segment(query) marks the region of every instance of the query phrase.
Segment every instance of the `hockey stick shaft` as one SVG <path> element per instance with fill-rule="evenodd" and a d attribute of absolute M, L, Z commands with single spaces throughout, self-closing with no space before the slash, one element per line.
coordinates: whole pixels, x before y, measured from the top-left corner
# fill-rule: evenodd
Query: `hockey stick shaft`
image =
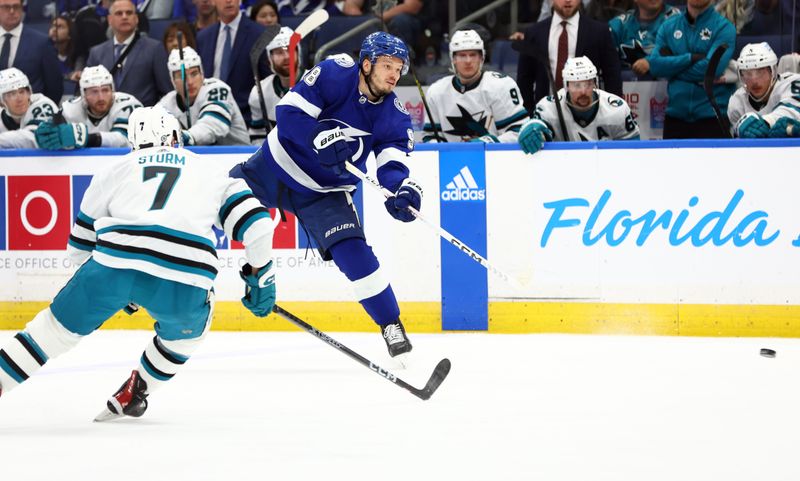
<path fill-rule="evenodd" d="M 442 238 L 462 252 L 510 285 L 518 289 L 522 289 L 522 284 L 514 278 L 508 275 L 491 264 L 488 260 L 443 228 L 430 222 L 415 208 L 409 206 L 408 209 L 414 217 L 420 220 L 427 226 L 437 233 Z M 356 166 L 350 162 L 346 162 L 346 167 L 349 172 L 377 190 L 387 199 L 394 196 L 394 194 L 380 185 L 378 181 L 360 170 Z"/>
<path fill-rule="evenodd" d="M 296 59 L 297 57 L 297 47 L 301 40 L 314 30 L 318 28 L 328 20 L 329 14 L 325 9 L 315 11 L 306 18 L 295 30 L 292 36 L 290 37 L 289 52 L 290 87 L 294 87 L 296 83 L 297 67 Z"/>
<path fill-rule="evenodd" d="M 556 88 L 555 81 L 550 64 L 548 56 L 535 47 L 537 46 L 530 43 L 522 41 L 513 41 L 512 48 L 522 54 L 530 56 L 545 67 L 549 84 L 553 93 L 557 113 L 562 134 L 562 138 L 566 141 L 570 141 L 570 137 L 567 129 L 563 110 L 561 104 L 561 100 L 558 96 L 558 92 Z"/>
<path fill-rule="evenodd" d="M 451 365 L 449 359 L 442 359 L 437 365 L 433 373 L 423 389 L 418 389 L 404 381 L 392 373 L 352 350 L 328 335 L 318 330 L 306 322 L 277 305 L 274 305 L 273 312 L 321 340 L 377 374 L 383 378 L 408 391 L 422 400 L 428 400 L 438 388 L 449 372 Z"/>
<path fill-rule="evenodd" d="M 249 54 L 251 67 L 262 115 L 265 125 L 265 133 L 268 135 L 271 128 L 269 122 L 265 99 L 261 83 L 262 80 L 259 71 L 259 60 L 262 54 L 266 52 L 267 45 L 277 36 L 280 31 L 280 25 L 273 25 L 266 28 L 255 42 Z M 267 51 L 266 55 L 270 55 Z"/>
<path fill-rule="evenodd" d="M 420 95 L 425 110 L 429 120 L 430 120 L 434 135 L 437 142 L 447 142 L 443 132 L 440 138 L 439 130 L 436 123 L 431 111 L 424 92 L 413 67 L 411 67 L 410 71 L 414 79 Z"/>
<path fill-rule="evenodd" d="M 723 116 L 714 95 L 713 87 L 716 76 L 716 71 L 719 66 L 721 59 L 729 45 L 723 43 L 713 52 L 711 58 L 709 59 L 703 82 L 704 90 L 711 105 L 720 127 L 728 138 L 731 138 L 730 124 L 726 116 Z"/>
<path fill-rule="evenodd" d="M 190 103 L 187 82 L 187 78 L 184 60 L 184 52 L 183 54 L 184 42 L 183 33 L 179 30 L 176 35 L 178 44 L 179 56 L 181 63 L 181 80 L 186 111 L 187 128 L 191 128 L 192 124 L 190 107 Z"/>

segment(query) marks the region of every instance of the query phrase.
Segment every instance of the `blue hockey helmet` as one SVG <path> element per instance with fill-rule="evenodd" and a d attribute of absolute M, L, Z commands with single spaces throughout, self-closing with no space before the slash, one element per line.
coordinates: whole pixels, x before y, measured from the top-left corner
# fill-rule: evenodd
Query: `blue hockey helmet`
<path fill-rule="evenodd" d="M 380 31 L 371 34 L 366 37 L 362 43 L 360 52 L 359 63 L 361 64 L 364 59 L 369 59 L 373 65 L 379 56 L 390 56 L 398 58 L 403 61 L 403 65 L 401 73 L 404 75 L 408 72 L 409 66 L 409 54 L 408 49 L 401 39 L 385 32 Z"/>

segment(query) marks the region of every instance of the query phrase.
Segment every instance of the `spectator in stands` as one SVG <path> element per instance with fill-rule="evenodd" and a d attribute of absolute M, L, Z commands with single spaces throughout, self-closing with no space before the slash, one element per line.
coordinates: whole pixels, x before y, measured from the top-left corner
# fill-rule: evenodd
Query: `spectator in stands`
<path fill-rule="evenodd" d="M 541 6 L 540 13 L 538 19 L 539 22 L 551 17 L 554 7 L 552 0 L 543 0 Z M 587 8 L 591 0 L 581 0 L 583 8 Z"/>
<path fill-rule="evenodd" d="M 165 94 L 172 89 L 166 65 L 166 52 L 162 44 L 156 40 L 140 34 L 137 30 L 138 18 L 134 5 L 130 0 L 112 0 L 110 7 L 108 19 L 113 34 L 113 38 L 91 49 L 87 62 L 88 66 L 102 65 L 113 75 L 115 89 L 120 92 L 126 92 L 140 100 L 143 105 L 152 106 Z"/>
<path fill-rule="evenodd" d="M 619 58 L 613 44 L 607 24 L 593 20 L 579 12 L 580 4 L 578 0 L 553 0 L 554 16 L 526 28 L 523 41 L 533 43 L 541 52 L 541 58 L 548 59 L 550 68 L 555 77 L 556 90 L 563 88 L 562 72 L 567 59 L 571 57 L 587 56 L 599 70 L 602 81 L 601 89 L 622 97 L 621 68 Z M 517 79 L 524 101 L 525 108 L 531 112 L 538 101 L 551 93 L 546 66 L 530 56 L 521 54 L 518 65 Z"/>
<path fill-rule="evenodd" d="M 597 21 L 606 22 L 624 13 L 633 7 L 633 0 L 591 0 L 585 11 L 589 17 Z"/>
<path fill-rule="evenodd" d="M 265 28 L 254 22 L 242 14 L 240 7 L 240 0 L 214 0 L 220 21 L 199 33 L 197 39 L 198 49 L 203 65 L 204 71 L 221 80 L 231 87 L 237 104 L 248 123 L 251 117 L 248 102 L 249 93 L 255 83 L 250 64 L 249 55 L 250 49 Z M 266 62 L 259 61 L 261 78 L 268 76 Z"/>
<path fill-rule="evenodd" d="M 737 63 L 739 75 L 743 85 L 731 97 L 728 107 L 728 117 L 733 129 L 734 135 L 741 138 L 788 137 L 800 137 L 800 98 L 796 94 L 800 87 L 800 75 L 793 73 L 777 74 L 778 58 L 767 42 L 744 45 Z"/>
<path fill-rule="evenodd" d="M 0 71 L 14 66 L 25 74 L 31 83 L 32 92 L 40 92 L 44 94 L 56 103 L 60 102 L 63 90 L 63 82 L 55 49 L 46 35 L 25 26 L 22 21 L 23 9 L 22 0 L 0 0 Z M 19 50 L 21 46 L 25 46 L 23 50 Z"/>
<path fill-rule="evenodd" d="M 252 6 L 250 13 L 250 19 L 264 26 L 280 24 L 280 17 L 278 13 L 278 8 L 275 2 L 271 0 L 260 0 Z"/>
<path fill-rule="evenodd" d="M 281 27 L 279 34 L 266 46 L 266 50 L 271 69 L 274 73 L 261 81 L 260 86 L 263 95 L 266 111 L 266 120 L 261 108 L 259 95 L 257 90 L 259 86 L 255 84 L 250 93 L 248 101 L 251 111 L 251 120 L 248 126 L 251 144 L 260 146 L 266 137 L 266 122 L 268 121 L 271 129 L 276 125 L 276 106 L 289 90 L 290 84 L 290 68 L 288 48 L 293 30 L 288 27 Z M 297 72 L 297 78 L 301 78 L 303 73 L 301 62 L 302 54 L 295 56 Z"/>
<path fill-rule="evenodd" d="M 192 48 L 186 47 L 183 51 L 183 62 L 177 49 L 170 53 L 168 62 L 172 80 L 175 90 L 166 95 L 158 104 L 178 119 L 182 128 L 183 145 L 249 145 L 249 138 L 245 122 L 228 85 L 217 78 L 205 78 L 200 56 Z M 184 93 L 184 82 L 181 66 L 184 66 L 186 88 L 188 92 Z"/>
<path fill-rule="evenodd" d="M 196 9 L 196 16 L 193 24 L 197 33 L 208 27 L 217 23 L 218 22 L 218 18 L 215 5 L 213 0 L 191 0 Z"/>
<path fill-rule="evenodd" d="M 716 11 L 736 26 L 736 33 L 739 34 L 745 26 L 753 20 L 756 9 L 756 4 L 755 0 L 719 0 L 715 6 Z"/>
<path fill-rule="evenodd" d="M 505 74 L 483 70 L 485 54 L 484 41 L 475 30 L 459 30 L 454 33 L 449 45 L 453 75 L 442 78 L 431 85 L 427 95 L 431 115 L 424 127 L 425 133 L 424 142 L 453 142 L 516 143 L 520 127 L 529 117 L 527 110 L 523 107 L 519 90 L 514 80 Z"/>
<path fill-rule="evenodd" d="M 634 0 L 636 7 L 617 17 L 610 20 L 609 25 L 614 45 L 624 67 L 630 68 L 640 76 L 648 75 L 644 67 L 647 62 L 642 62 L 652 51 L 658 30 L 665 20 L 671 16 L 680 14 L 680 10 L 665 4 L 663 0 Z"/>
<path fill-rule="evenodd" d="M 51 23 L 49 31 L 49 36 L 57 51 L 61 74 L 65 79 L 75 81 L 79 80 L 80 72 L 86 64 L 86 56 L 77 51 L 77 33 L 71 19 L 67 16 L 58 16 Z"/>
<path fill-rule="evenodd" d="M 87 147 L 127 147 L 128 118 L 135 109 L 142 107 L 141 103 L 130 94 L 115 91 L 112 75 L 104 66 L 86 67 L 81 75 L 80 86 L 81 96 L 64 103 L 62 107 L 64 123 L 57 123 L 47 121 L 40 124 L 36 131 L 36 139 L 40 148 L 52 150 L 68 150 Z"/>
<path fill-rule="evenodd" d="M 730 134 L 722 130 L 703 87 L 703 82 L 711 55 L 722 44 L 728 45 L 713 76 L 717 79 L 723 74 L 733 54 L 736 34 L 733 24 L 717 13 L 711 5 L 713 0 L 688 0 L 686 13 L 674 15 L 666 20 L 658 31 L 654 48 L 650 56 L 644 60 L 646 69 L 654 76 L 668 79 L 668 100 L 663 135 L 665 139 L 676 138 L 723 138 Z M 712 93 L 724 116 L 730 98 L 735 88 L 734 84 L 715 83 Z"/>
<path fill-rule="evenodd" d="M 196 50 L 196 42 L 194 33 L 190 25 L 185 22 L 174 22 L 168 26 L 164 33 L 162 41 L 166 51 L 169 52 L 178 48 L 178 42 L 177 33 L 180 32 L 183 34 L 183 46 L 189 46 Z"/>
<path fill-rule="evenodd" d="M 58 109 L 57 105 L 49 98 L 39 93 L 32 93 L 30 83 L 24 73 L 14 67 L 0 71 L 0 148 L 37 148 L 35 137 L 35 131 L 39 124 L 50 119 Z"/>
<path fill-rule="evenodd" d="M 423 26 L 420 16 L 424 6 L 424 0 L 400 0 L 396 2 L 375 3 L 373 10 L 375 14 L 380 16 L 387 26 L 388 31 L 402 40 L 408 45 L 416 48 Z M 346 15 L 360 15 L 364 8 L 364 0 L 345 0 L 342 7 L 342 12 Z M 379 11 L 382 6 L 385 10 Z"/>

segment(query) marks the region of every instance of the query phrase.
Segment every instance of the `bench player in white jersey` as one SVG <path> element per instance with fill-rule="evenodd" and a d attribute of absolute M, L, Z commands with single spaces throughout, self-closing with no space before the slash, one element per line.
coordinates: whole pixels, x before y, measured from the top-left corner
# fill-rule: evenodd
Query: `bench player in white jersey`
<path fill-rule="evenodd" d="M 561 105 L 566 129 L 571 140 L 587 141 L 608 140 L 638 140 L 640 135 L 638 126 L 627 103 L 616 95 L 597 88 L 597 69 L 587 57 L 574 57 L 567 60 L 562 72 L 565 87 L 558 91 L 556 96 Z M 537 103 L 532 119 L 525 124 L 520 131 L 519 142 L 523 151 L 532 154 L 541 149 L 545 141 L 564 141 L 554 96 L 547 96 Z"/>
<path fill-rule="evenodd" d="M 520 126 L 530 117 L 524 107 L 518 86 L 512 78 L 501 73 L 482 70 L 485 55 L 484 44 L 479 34 L 473 30 L 461 30 L 454 33 L 449 45 L 453 75 L 440 79 L 431 85 L 426 95 L 433 119 L 428 119 L 424 127 L 424 142 L 437 141 L 437 135 L 444 135 L 447 142 L 480 141 L 491 143 L 516 143 Z"/>
<path fill-rule="evenodd" d="M 14 67 L 0 71 L 0 148 L 37 148 L 34 132 L 40 123 L 49 120 L 58 109 L 55 103 L 43 94 L 36 94 L 32 92 L 29 80 L 25 74 Z"/>
<path fill-rule="evenodd" d="M 737 63 L 739 76 L 743 85 L 729 98 L 728 115 L 735 136 L 743 138 L 786 137 L 800 137 L 800 75 L 788 72 L 777 76 L 778 58 L 767 42 L 747 44 L 742 49 Z"/>
<path fill-rule="evenodd" d="M 262 80 L 260 84 L 263 93 L 267 114 L 266 118 L 272 129 L 276 124 L 275 108 L 277 104 L 289 90 L 290 86 L 289 55 L 288 51 L 289 43 L 293 30 L 288 27 L 282 27 L 279 32 L 267 46 L 266 50 L 271 68 L 274 73 Z M 254 145 L 260 146 L 266 137 L 265 122 L 258 95 L 256 86 L 254 86 L 250 93 L 248 101 L 251 112 L 251 122 L 249 126 L 250 141 Z M 297 66 L 297 78 L 302 78 L 303 72 L 300 63 L 301 54 L 299 44 L 296 58 Z"/>
<path fill-rule="evenodd" d="M 66 248 L 79 268 L 47 308 L 42 311 L 0 349 L 0 394 L 5 395 L 32 375 L 49 360 L 71 349 L 85 336 L 96 330 L 110 317 L 127 306 L 144 306 L 155 320 L 156 336 L 147 343 L 138 365 L 120 389 L 109 399 L 97 422 L 126 415 L 137 417 L 145 413 L 148 395 L 171 379 L 203 340 L 209 328 L 213 307 L 213 285 L 218 266 L 213 225 L 221 226 L 229 237 L 245 243 L 247 261 L 241 274 L 247 286 L 243 304 L 258 316 L 267 316 L 276 300 L 271 254 L 274 225 L 268 213 L 243 181 L 226 176 L 227 166 L 185 150 L 180 145 L 180 128 L 176 119 L 159 107 L 137 109 L 130 118 L 129 137 L 133 151 L 93 178 L 82 202 Z"/>
<path fill-rule="evenodd" d="M 231 88 L 224 81 L 214 78 L 205 78 L 200 57 L 192 47 L 183 47 L 184 58 L 181 62 L 179 49 L 173 49 L 168 58 L 168 67 L 175 90 L 165 95 L 158 103 L 177 118 L 183 128 L 183 140 L 185 145 L 249 145 L 249 137 L 244 119 L 235 101 Z M 181 65 L 184 66 L 190 107 L 187 118 L 185 98 L 181 76 Z"/>
<path fill-rule="evenodd" d="M 124 147 L 128 146 L 127 133 L 128 119 L 132 112 L 143 105 L 133 95 L 114 91 L 113 77 L 104 66 L 84 67 L 79 84 L 82 95 L 64 103 L 62 107 L 63 123 L 54 121 L 42 123 L 36 131 L 37 142 L 42 149 L 58 150 L 88 147 Z"/>

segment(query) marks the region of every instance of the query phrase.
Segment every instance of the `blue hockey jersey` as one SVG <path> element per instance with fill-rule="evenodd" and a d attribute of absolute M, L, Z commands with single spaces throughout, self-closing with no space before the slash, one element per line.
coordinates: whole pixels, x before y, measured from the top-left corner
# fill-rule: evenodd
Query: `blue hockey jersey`
<path fill-rule="evenodd" d="M 338 125 L 346 136 L 348 146 L 353 154 L 353 163 L 366 173 L 366 161 L 371 152 L 376 155 L 378 180 L 389 190 L 395 191 L 408 175 L 408 170 L 403 161 L 413 149 L 414 143 L 410 116 L 394 93 L 385 96 L 378 102 L 371 102 L 358 90 L 359 72 L 357 65 L 348 58 L 339 57 L 322 62 L 307 72 L 293 89 L 283 97 L 276 107 L 277 126 L 269 134 L 261 149 L 260 165 L 254 166 L 258 173 L 267 168 L 292 190 L 308 193 L 313 192 L 352 191 L 359 181 L 355 176 L 339 177 L 319 162 L 312 140 L 319 123 L 324 122 L 330 127 Z"/>

